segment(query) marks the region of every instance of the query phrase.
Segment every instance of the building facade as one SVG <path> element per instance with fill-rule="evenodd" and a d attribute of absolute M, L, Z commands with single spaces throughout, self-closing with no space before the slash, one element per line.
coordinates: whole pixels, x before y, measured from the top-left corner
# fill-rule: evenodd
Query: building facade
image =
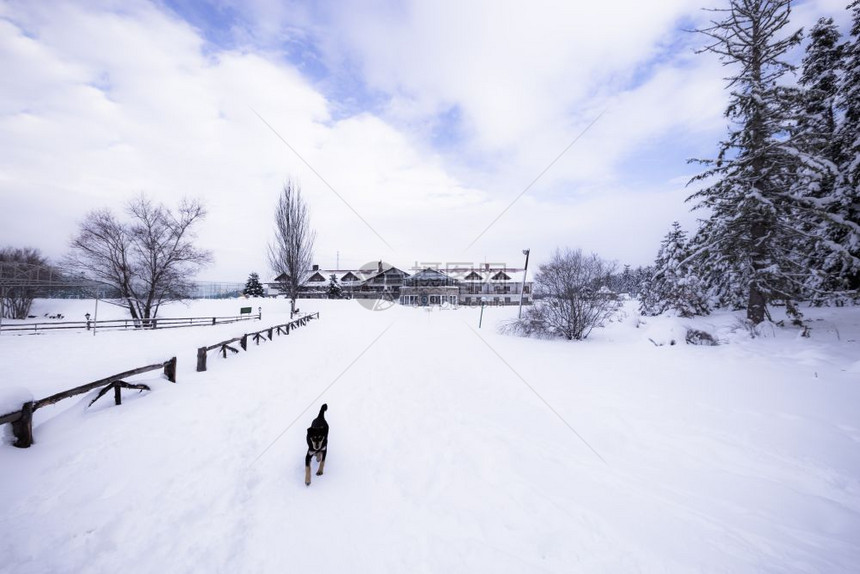
<path fill-rule="evenodd" d="M 358 269 L 323 269 L 315 264 L 301 281 L 299 298 L 328 298 L 332 276 L 341 288 L 343 298 L 384 299 L 411 306 L 456 305 L 519 305 L 521 294 L 524 305 L 532 304 L 532 282 L 525 280 L 525 270 L 487 264 L 477 267 L 452 267 L 443 269 L 428 267 L 413 270 L 412 274 L 380 261 L 376 264 Z M 269 295 L 276 295 L 285 292 L 286 277 L 282 275 L 265 284 Z"/>

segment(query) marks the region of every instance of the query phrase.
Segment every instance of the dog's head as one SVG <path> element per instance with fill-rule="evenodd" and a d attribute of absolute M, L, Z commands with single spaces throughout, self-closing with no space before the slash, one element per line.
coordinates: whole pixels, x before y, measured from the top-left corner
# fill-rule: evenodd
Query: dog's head
<path fill-rule="evenodd" d="M 307 431 L 307 438 L 313 450 L 320 450 L 323 445 L 323 442 L 325 438 L 325 430 L 321 428 L 311 427 Z"/>

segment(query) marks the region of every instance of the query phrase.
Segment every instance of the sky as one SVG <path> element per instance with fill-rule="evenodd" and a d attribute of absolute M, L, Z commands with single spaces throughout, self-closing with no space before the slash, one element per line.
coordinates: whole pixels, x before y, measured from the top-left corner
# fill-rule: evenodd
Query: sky
<path fill-rule="evenodd" d="M 578 248 L 633 267 L 650 264 L 673 220 L 692 233 L 702 212 L 691 212 L 689 179 L 701 170 L 688 159 L 714 157 L 726 129 L 726 70 L 713 55 L 696 53 L 705 39 L 690 31 L 705 24 L 721 1 L 683 0 L 594 2 L 417 0 L 316 2 L 263 0 L 99 0 L 59 2 L 0 1 L 0 246 L 33 247 L 59 261 L 87 212 L 107 208 L 120 216 L 129 200 L 142 194 L 171 207 L 184 197 L 201 199 L 208 213 L 197 229 L 196 244 L 213 252 L 213 263 L 197 276 L 203 281 L 242 282 L 253 272 L 272 277 L 265 252 L 274 235 L 274 207 L 286 181 L 299 185 L 317 234 L 313 261 L 326 268 L 355 268 L 380 259 L 402 268 L 494 264 L 521 267 L 524 249 L 531 249 L 530 269 L 549 258 L 556 248 Z M 845 33 L 848 26 L 847 0 L 812 0 L 794 3 L 791 27 L 809 29 L 819 17 L 833 17 Z"/>

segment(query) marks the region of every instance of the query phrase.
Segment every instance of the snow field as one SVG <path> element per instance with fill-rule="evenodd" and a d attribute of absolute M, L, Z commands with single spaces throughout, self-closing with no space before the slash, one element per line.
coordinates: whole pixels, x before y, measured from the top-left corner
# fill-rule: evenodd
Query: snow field
<path fill-rule="evenodd" d="M 36 398 L 120 371 L 179 355 L 178 383 L 174 385 L 153 373 L 132 379 L 152 385 L 152 393 L 125 392 L 118 408 L 108 395 L 86 410 L 94 392 L 36 412 L 34 448 L 23 450 L 0 444 L 0 572 L 278 572 L 308 569 L 329 572 L 849 572 L 860 562 L 860 431 L 856 422 L 859 316 L 857 309 L 823 310 L 808 340 L 785 328 L 751 341 L 737 332 L 733 315 L 697 319 L 694 325 L 730 343 L 716 347 L 656 346 L 649 342 L 684 325 L 671 318 L 638 318 L 633 310 L 580 344 L 499 336 L 492 327 L 516 309 L 486 309 L 483 329 L 477 330 L 478 310 L 433 311 L 399 308 L 373 313 L 352 302 L 302 301 L 302 311 L 321 311 L 321 320 L 223 361 L 212 352 L 207 373 L 194 373 L 196 347 L 286 321 L 287 302 L 265 300 L 262 323 L 141 333 L 57 334 L 0 338 L 0 398 L 8 388 L 28 389 Z M 325 474 L 303 485 L 304 432 L 324 401 L 329 404 L 330 444 Z M 173 316 L 209 314 L 238 302 L 202 302 Z"/>

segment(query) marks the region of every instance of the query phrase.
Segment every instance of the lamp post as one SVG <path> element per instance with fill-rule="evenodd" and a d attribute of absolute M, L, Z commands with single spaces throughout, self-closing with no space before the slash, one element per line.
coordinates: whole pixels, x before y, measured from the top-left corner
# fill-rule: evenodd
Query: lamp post
<path fill-rule="evenodd" d="M 98 305 L 100 294 L 97 290 L 94 311 L 92 326 L 93 335 L 95 336 L 96 334 L 97 321 Z"/>
<path fill-rule="evenodd" d="M 487 302 L 487 298 L 482 296 L 481 301 L 481 307 L 479 321 L 479 329 L 481 328 L 482 324 L 482 320 L 483 316 L 484 308 Z"/>
<path fill-rule="evenodd" d="M 530 249 L 525 249 L 521 252 L 526 256 L 525 262 L 523 280 L 521 288 L 519 307 L 518 318 L 521 318 L 523 300 L 523 296 L 526 286 L 526 279 Z"/>

